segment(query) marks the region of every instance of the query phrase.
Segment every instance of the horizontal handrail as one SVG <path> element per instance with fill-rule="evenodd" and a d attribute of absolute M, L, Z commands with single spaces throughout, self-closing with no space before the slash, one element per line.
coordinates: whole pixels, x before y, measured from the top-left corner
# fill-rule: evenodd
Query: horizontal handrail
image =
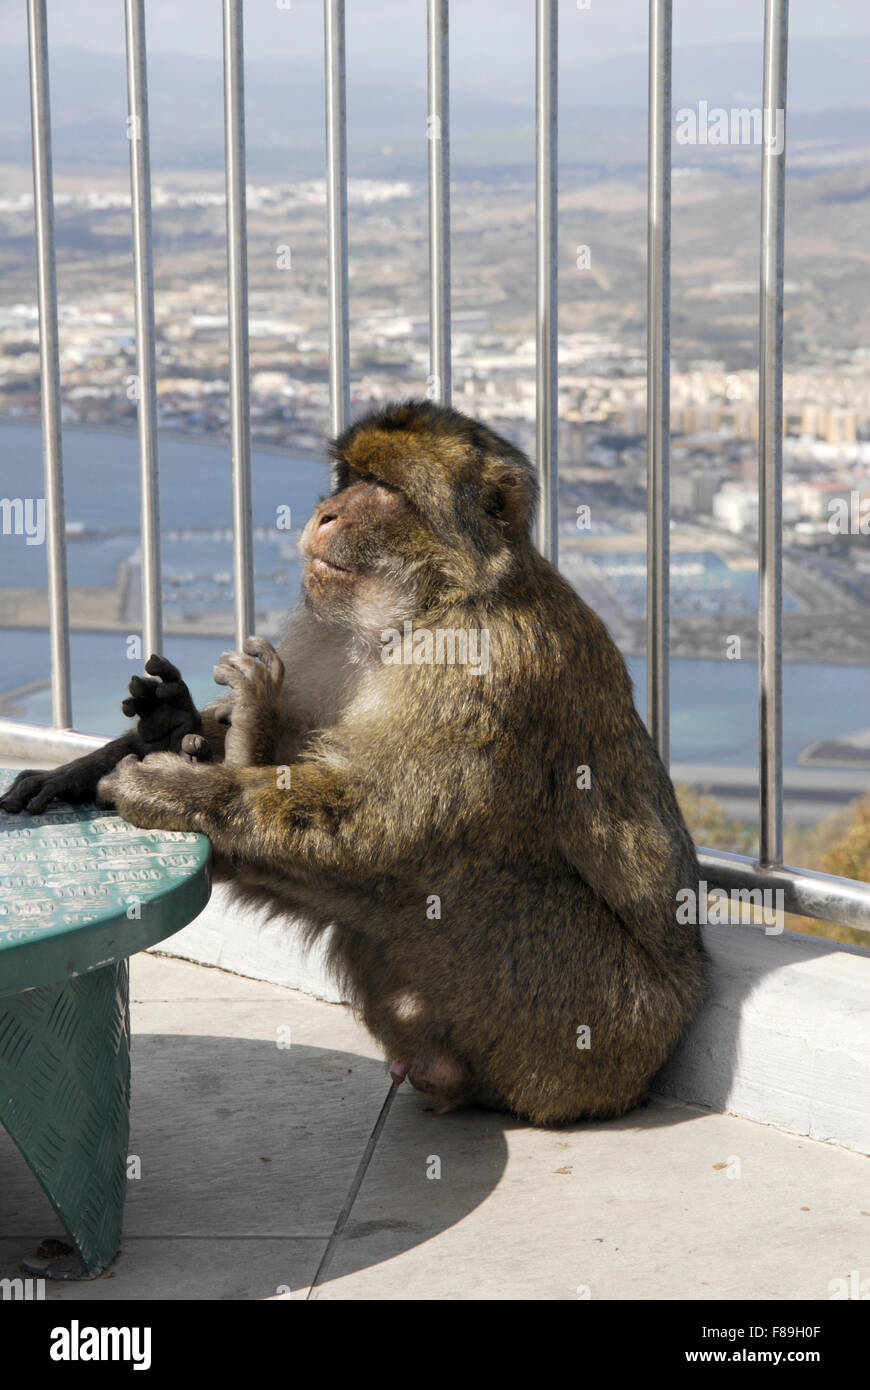
<path fill-rule="evenodd" d="M 727 891 L 753 889 L 783 893 L 782 911 L 840 924 L 870 933 L 870 883 L 783 865 L 763 865 L 756 859 L 728 852 L 698 847 L 699 864 L 710 888 L 719 887 Z"/>
<path fill-rule="evenodd" d="M 64 729 L 56 729 L 5 718 L 0 720 L 0 761 L 3 756 L 61 763 L 95 750 L 108 742 L 107 738 Z"/>

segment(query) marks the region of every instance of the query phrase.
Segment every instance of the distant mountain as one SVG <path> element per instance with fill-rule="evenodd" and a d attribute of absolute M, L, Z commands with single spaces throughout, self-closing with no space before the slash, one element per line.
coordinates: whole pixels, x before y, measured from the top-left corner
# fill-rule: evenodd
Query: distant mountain
<path fill-rule="evenodd" d="M 803 112 L 870 106 L 870 38 L 792 39 L 789 46 L 788 98 L 790 111 Z M 760 105 L 762 81 L 761 29 L 758 43 L 739 42 L 674 47 L 673 65 L 673 103 L 676 108 L 705 99 L 712 105 Z M 561 106 L 625 108 L 646 105 L 648 73 L 646 52 L 640 51 L 580 62 L 561 61 L 559 76 Z M 528 103 L 533 99 L 534 72 L 530 54 L 527 60 L 496 72 L 475 70 L 475 61 L 458 56 L 450 62 L 453 81 L 498 95 L 500 99 Z M 679 36 L 678 14 L 674 15 L 675 35 Z"/>
<path fill-rule="evenodd" d="M 533 66 L 531 55 L 496 70 L 483 55 L 452 55 L 452 135 L 454 176 L 528 169 L 533 156 Z M 593 62 L 563 62 L 560 69 L 560 157 L 575 165 L 641 165 L 645 158 L 646 54 L 631 53 Z M 250 172 L 289 178 L 311 177 L 323 170 L 323 65 L 310 57 L 250 59 L 246 71 L 246 130 Z M 54 150 L 58 165 L 113 165 L 126 163 L 126 79 L 122 58 L 57 46 L 50 51 Z M 868 137 L 870 39 L 797 39 L 791 45 L 789 87 L 792 136 L 849 145 Z M 219 61 L 159 51 L 148 56 L 153 167 L 220 167 L 223 160 L 222 76 Z M 424 84 L 378 74 L 370 67 L 348 72 L 348 152 L 353 172 L 367 176 L 424 176 L 426 99 Z M 712 105 L 759 105 L 762 59 L 759 45 L 738 43 L 677 48 L 674 60 L 674 109 L 706 100 Z M 26 51 L 9 46 L 0 53 L 0 161 L 21 162 L 30 158 L 29 104 Z"/>
<path fill-rule="evenodd" d="M 305 57 L 299 59 L 257 58 L 246 64 L 246 135 L 250 170 L 286 170 L 288 176 L 304 177 L 322 171 L 324 155 L 323 64 Z M 112 164 L 126 162 L 126 80 L 123 59 L 58 47 L 52 51 L 50 73 L 54 148 L 58 161 Z M 155 53 L 148 58 L 149 112 L 154 165 L 219 167 L 223 161 L 223 98 L 221 65 L 216 61 L 168 53 Z M 411 161 L 426 167 L 426 88 L 399 79 L 377 80 L 351 74 L 348 80 L 348 145 L 351 158 L 391 174 L 404 149 L 417 152 Z M 20 161 L 30 158 L 29 105 L 26 52 L 9 48 L 0 53 L 0 160 Z M 523 124 L 514 107 L 484 94 L 455 94 L 454 119 L 477 133 L 497 133 Z M 380 155 L 384 146 L 394 147 L 396 159 Z"/>

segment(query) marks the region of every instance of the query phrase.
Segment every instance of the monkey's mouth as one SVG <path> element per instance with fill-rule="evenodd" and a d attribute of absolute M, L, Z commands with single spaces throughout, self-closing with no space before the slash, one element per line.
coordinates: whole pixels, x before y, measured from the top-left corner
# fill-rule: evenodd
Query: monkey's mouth
<path fill-rule="evenodd" d="M 319 557 L 313 557 L 310 563 L 312 572 L 323 576 L 336 575 L 351 575 L 351 571 L 332 562 Z"/>

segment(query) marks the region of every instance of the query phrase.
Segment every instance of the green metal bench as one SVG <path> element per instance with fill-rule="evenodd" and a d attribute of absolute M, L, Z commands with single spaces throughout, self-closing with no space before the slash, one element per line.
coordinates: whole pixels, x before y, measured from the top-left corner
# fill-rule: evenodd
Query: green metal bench
<path fill-rule="evenodd" d="M 130 1086 L 128 956 L 172 935 L 201 912 L 210 895 L 210 844 L 197 834 L 137 830 L 113 813 L 90 806 L 56 806 L 37 816 L 0 814 L 0 1118 L 45 1191 L 69 1237 L 76 1256 L 24 1260 L 27 1271 L 54 1278 L 91 1278 L 99 1276 L 118 1251 L 125 1198 Z M 0 789 L 16 775 L 0 768 Z"/>

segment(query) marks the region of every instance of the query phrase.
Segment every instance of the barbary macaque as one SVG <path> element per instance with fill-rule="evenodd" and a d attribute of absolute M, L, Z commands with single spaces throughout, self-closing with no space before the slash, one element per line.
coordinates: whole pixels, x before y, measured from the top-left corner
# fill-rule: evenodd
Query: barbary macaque
<path fill-rule="evenodd" d="M 214 674 L 231 698 L 197 717 L 176 669 L 152 660 L 147 670 L 168 686 L 136 684 L 139 745 L 94 755 L 100 796 L 136 826 L 202 832 L 211 839 L 218 868 L 243 898 L 300 918 L 310 938 L 330 926 L 330 960 L 362 1019 L 384 1048 L 396 1084 L 406 1077 L 440 1110 L 474 1104 L 507 1111 L 542 1125 L 619 1115 L 639 1102 L 680 1037 L 704 993 L 698 927 L 677 922 L 677 893 L 700 880 L 695 852 L 668 776 L 635 709 L 626 665 L 602 622 L 531 543 L 536 484 L 527 457 L 493 430 L 449 408 L 413 401 L 387 406 L 352 425 L 331 445 L 338 483 L 305 526 L 303 597 L 277 650 L 259 637 L 222 656 Z M 0 805 L 38 809 L 63 791 L 64 768 L 53 774 L 22 774 Z M 148 752 L 161 703 L 166 751 Z"/>

